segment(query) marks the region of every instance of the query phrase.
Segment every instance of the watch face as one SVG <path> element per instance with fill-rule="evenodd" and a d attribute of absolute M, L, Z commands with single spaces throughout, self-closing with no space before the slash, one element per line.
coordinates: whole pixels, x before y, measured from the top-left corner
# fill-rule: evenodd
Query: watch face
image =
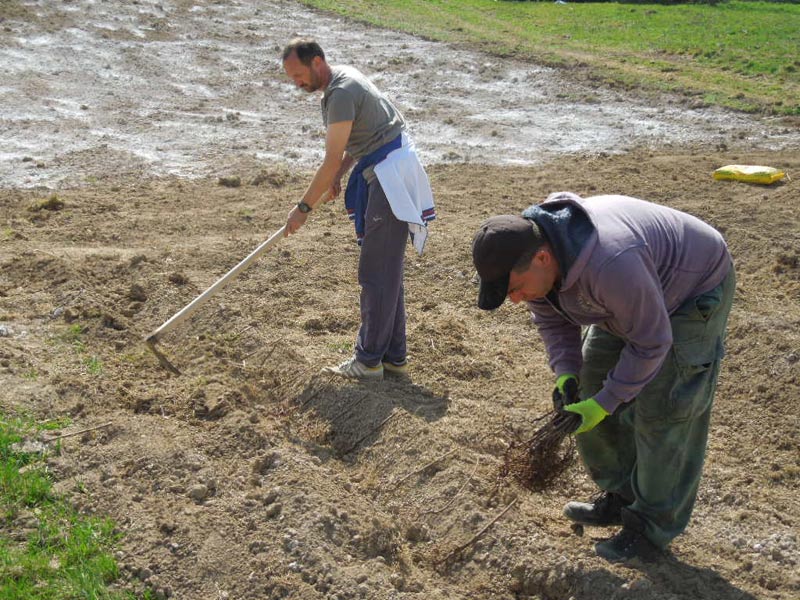
<path fill-rule="evenodd" d="M 306 213 L 310 212 L 311 208 L 308 204 L 304 202 L 300 202 L 299 204 L 298 202 L 298 207 L 301 212 Z"/>

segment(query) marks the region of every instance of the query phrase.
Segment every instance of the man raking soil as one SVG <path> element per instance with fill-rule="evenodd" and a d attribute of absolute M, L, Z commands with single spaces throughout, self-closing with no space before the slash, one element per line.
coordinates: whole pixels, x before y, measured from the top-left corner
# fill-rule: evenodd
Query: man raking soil
<path fill-rule="evenodd" d="M 355 228 L 361 250 L 358 269 L 360 287 L 361 326 L 356 339 L 353 356 L 342 364 L 325 368 L 331 373 L 353 379 L 382 379 L 385 372 L 407 378 L 406 320 L 403 283 L 404 251 L 408 236 L 419 253 L 423 251 L 427 234 L 427 223 L 436 217 L 429 181 L 406 130 L 405 120 L 395 106 L 361 73 L 352 67 L 329 65 L 319 44 L 312 39 L 298 38 L 287 44 L 282 56 L 284 70 L 297 86 L 309 93 L 323 92 L 321 104 L 323 122 L 326 128 L 325 156 L 302 198 L 290 212 L 285 227 L 286 235 L 294 234 L 303 226 L 322 195 L 329 189 L 331 198 L 337 197 L 341 189 L 341 177 L 355 165 L 345 190 L 345 205 Z"/>

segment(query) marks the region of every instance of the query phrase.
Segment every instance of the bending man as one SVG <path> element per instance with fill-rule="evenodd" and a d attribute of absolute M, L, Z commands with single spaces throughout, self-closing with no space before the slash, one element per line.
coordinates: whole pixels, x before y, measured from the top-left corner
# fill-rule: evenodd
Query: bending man
<path fill-rule="evenodd" d="M 323 122 L 326 128 L 325 156 L 302 199 L 289 213 L 286 225 L 286 236 L 298 231 L 325 192 L 332 199 L 340 193 L 342 176 L 355 164 L 345 192 L 345 206 L 355 225 L 356 235 L 361 248 L 358 271 L 360 287 L 361 322 L 353 356 L 342 364 L 325 370 L 345 377 L 359 379 L 382 379 L 384 371 L 400 376 L 407 377 L 406 324 L 403 283 L 404 251 L 408 236 L 420 254 L 427 238 L 427 223 L 435 217 L 432 193 L 428 179 L 407 134 L 404 118 L 390 101 L 359 71 L 349 66 L 330 66 L 322 49 L 313 39 L 298 38 L 291 41 L 283 51 L 283 69 L 297 86 L 309 93 L 323 91 L 321 105 Z"/>
<path fill-rule="evenodd" d="M 545 344 L 556 379 L 555 404 L 583 417 L 576 439 L 581 458 L 602 493 L 591 503 L 569 502 L 564 509 L 566 517 L 584 525 L 623 527 L 615 536 L 596 545 L 597 554 L 613 562 L 653 557 L 687 527 L 693 508 L 704 461 L 711 408 L 723 349 L 724 332 L 736 284 L 732 260 L 722 236 L 709 225 L 689 214 L 625 196 L 600 196 L 583 199 L 571 193 L 559 193 L 515 216 L 495 216 L 484 223 L 473 239 L 473 260 L 481 280 L 478 305 L 487 311 L 499 307 L 507 296 L 513 303 L 526 302 Z M 588 326 L 583 341 L 580 328 Z"/>

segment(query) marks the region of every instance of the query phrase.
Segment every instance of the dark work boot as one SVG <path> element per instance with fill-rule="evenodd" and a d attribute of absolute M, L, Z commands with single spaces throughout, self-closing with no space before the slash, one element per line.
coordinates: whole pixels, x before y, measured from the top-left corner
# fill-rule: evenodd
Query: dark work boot
<path fill-rule="evenodd" d="M 644 534 L 644 522 L 639 516 L 627 509 L 622 510 L 623 529 L 614 536 L 607 540 L 596 544 L 594 549 L 599 556 L 613 563 L 623 562 L 637 558 L 645 562 L 651 562 L 657 559 L 662 553 Z"/>
<path fill-rule="evenodd" d="M 612 526 L 622 524 L 621 509 L 629 504 L 621 495 L 610 492 L 603 492 L 590 503 L 574 502 L 567 503 L 563 512 L 568 519 L 580 524 L 594 526 Z"/>

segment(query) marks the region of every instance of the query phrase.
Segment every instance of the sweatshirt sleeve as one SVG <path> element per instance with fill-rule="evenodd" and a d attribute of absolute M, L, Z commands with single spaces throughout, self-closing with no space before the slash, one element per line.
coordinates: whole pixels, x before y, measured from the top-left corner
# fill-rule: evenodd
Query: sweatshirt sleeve
<path fill-rule="evenodd" d="M 543 340 L 548 354 L 550 367 L 557 377 L 563 374 L 578 374 L 582 365 L 581 342 L 581 333 L 580 326 L 568 320 L 547 300 L 543 299 L 528 303 L 532 318 Z"/>
<path fill-rule="evenodd" d="M 644 247 L 640 247 L 625 251 L 605 264 L 594 283 L 594 294 L 598 302 L 607 309 L 610 316 L 605 325 L 611 333 L 625 339 L 626 343 L 615 366 L 608 375 L 603 387 L 594 397 L 610 414 L 621 404 L 631 400 L 654 378 L 660 369 L 672 345 L 672 330 L 658 274 Z"/>

